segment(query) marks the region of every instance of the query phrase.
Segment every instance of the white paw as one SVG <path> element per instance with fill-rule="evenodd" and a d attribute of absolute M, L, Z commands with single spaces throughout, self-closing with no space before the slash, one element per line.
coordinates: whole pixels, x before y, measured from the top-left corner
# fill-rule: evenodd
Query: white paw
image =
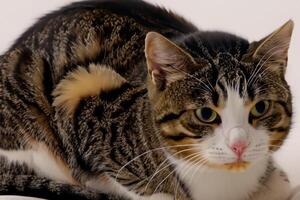
<path fill-rule="evenodd" d="M 156 193 L 158 194 L 154 194 L 150 196 L 142 198 L 144 199 L 142 200 L 174 200 L 174 196 L 169 194 L 163 193 Z"/>
<path fill-rule="evenodd" d="M 292 195 L 289 199 L 290 200 L 300 200 L 300 186 L 297 187 L 293 190 Z"/>

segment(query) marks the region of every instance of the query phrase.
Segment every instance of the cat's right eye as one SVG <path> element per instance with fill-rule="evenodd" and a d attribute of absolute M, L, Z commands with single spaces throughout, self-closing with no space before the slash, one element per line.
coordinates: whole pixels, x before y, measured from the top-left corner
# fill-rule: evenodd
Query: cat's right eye
<path fill-rule="evenodd" d="M 218 114 L 217 113 L 217 112 L 212 109 L 208 107 L 203 107 L 196 110 L 196 115 L 199 120 L 205 123 L 217 123 L 217 122 L 219 118 Z"/>

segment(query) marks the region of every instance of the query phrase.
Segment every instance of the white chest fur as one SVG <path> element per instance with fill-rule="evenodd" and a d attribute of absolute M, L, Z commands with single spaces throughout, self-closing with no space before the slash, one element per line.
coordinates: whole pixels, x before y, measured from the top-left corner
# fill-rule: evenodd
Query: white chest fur
<path fill-rule="evenodd" d="M 252 166 L 247 170 L 243 172 L 239 172 L 217 169 L 213 169 L 206 167 L 202 167 L 199 170 L 198 166 L 193 166 L 182 161 L 175 161 L 177 165 L 177 171 L 179 175 L 184 182 L 190 190 L 192 196 L 194 200 L 238 200 L 247 199 L 248 196 L 257 189 L 259 183 L 259 179 L 264 173 L 266 169 L 267 163 L 266 159 L 261 161 Z"/>

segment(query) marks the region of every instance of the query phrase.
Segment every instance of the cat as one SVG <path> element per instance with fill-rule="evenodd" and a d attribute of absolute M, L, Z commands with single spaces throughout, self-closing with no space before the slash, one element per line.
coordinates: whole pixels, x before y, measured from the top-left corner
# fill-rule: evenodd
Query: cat
<path fill-rule="evenodd" d="M 53 199 L 65 199 L 69 197 L 81 199 L 188 200 L 286 200 L 291 191 L 288 178 L 272 159 L 272 155 L 283 143 L 290 129 L 292 117 L 292 101 L 289 87 L 284 77 L 287 65 L 288 51 L 293 28 L 291 20 L 261 40 L 249 43 L 246 39 L 227 33 L 215 31 L 201 31 L 191 23 L 171 11 L 137 0 L 94 0 L 74 3 L 49 14 L 42 18 L 22 35 L 1 58 L 0 111 L 0 146 L 1 166 L 0 194 L 21 194 Z"/>

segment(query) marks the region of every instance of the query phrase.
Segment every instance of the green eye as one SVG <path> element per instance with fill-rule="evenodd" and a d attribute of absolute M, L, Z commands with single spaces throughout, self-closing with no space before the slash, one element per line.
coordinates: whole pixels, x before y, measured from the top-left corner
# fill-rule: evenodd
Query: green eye
<path fill-rule="evenodd" d="M 251 111 L 251 115 L 257 118 L 262 116 L 268 111 L 270 104 L 270 102 L 265 100 L 264 101 L 260 101 L 257 103 L 255 105 L 251 110 L 250 113 Z"/>
<path fill-rule="evenodd" d="M 203 122 L 207 123 L 211 123 L 215 121 L 217 119 L 218 115 L 215 111 L 208 107 L 202 107 L 204 108 L 200 108 L 196 110 L 196 114 L 199 119 Z"/>

